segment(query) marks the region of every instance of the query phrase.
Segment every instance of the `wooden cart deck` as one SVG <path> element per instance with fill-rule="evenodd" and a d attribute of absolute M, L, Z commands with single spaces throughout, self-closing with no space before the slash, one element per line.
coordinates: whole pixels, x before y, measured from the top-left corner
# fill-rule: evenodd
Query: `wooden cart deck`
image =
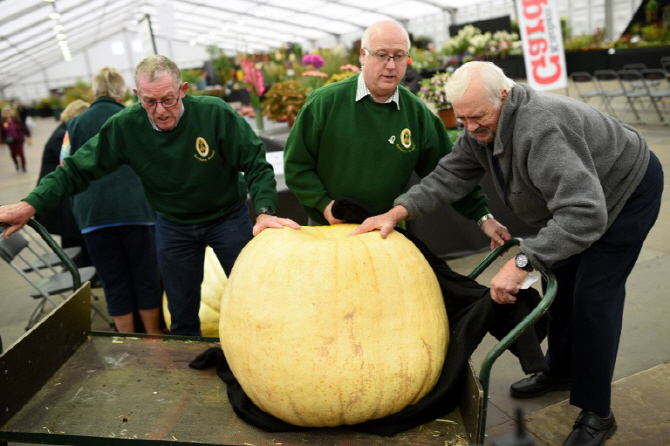
<path fill-rule="evenodd" d="M 158 445 L 203 444 L 212 445 L 389 445 L 465 445 L 475 443 L 483 395 L 473 371 L 469 384 L 471 388 L 465 389 L 462 408 L 444 417 L 390 438 L 360 433 L 341 428 L 300 432 L 268 433 L 247 424 L 237 417 L 229 404 L 225 386 L 214 369 L 196 370 L 187 366 L 197 355 L 218 344 L 216 338 L 190 338 L 171 336 L 134 336 L 90 331 L 90 302 L 88 285 L 81 288 L 0 357 L 0 440 L 31 443 L 91 445 L 141 444 Z M 467 421 L 460 414 L 465 412 Z"/>

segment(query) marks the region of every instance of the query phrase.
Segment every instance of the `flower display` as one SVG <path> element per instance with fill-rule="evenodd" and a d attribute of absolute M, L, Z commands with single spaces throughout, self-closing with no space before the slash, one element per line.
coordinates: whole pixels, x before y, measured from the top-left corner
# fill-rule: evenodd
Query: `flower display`
<path fill-rule="evenodd" d="M 327 78 L 328 74 L 318 70 L 309 70 L 301 73 L 301 76 L 308 77 L 316 77 Z"/>
<path fill-rule="evenodd" d="M 488 32 L 483 33 L 480 29 L 472 25 L 465 25 L 456 35 L 451 37 L 444 45 L 442 50 L 443 54 L 456 56 L 491 57 L 496 57 L 514 54 L 521 54 L 522 50 L 522 43 L 517 34 L 504 31 Z"/>
<path fill-rule="evenodd" d="M 313 54 L 309 53 L 311 54 L 307 54 L 302 57 L 302 61 L 303 65 L 311 65 L 315 68 L 321 68 L 325 63 L 324 59 L 319 55 L 317 54 Z"/>
<path fill-rule="evenodd" d="M 451 72 L 446 72 L 442 73 L 437 73 L 429 79 L 423 79 L 420 83 L 420 89 L 418 93 L 419 97 L 425 102 L 433 104 L 437 110 L 451 109 L 452 105 L 448 100 L 445 91 L 445 87 L 451 75 Z"/>
<path fill-rule="evenodd" d="M 339 70 L 343 72 L 347 72 L 360 73 L 361 69 L 357 66 L 352 64 L 347 64 L 339 66 Z"/>
<path fill-rule="evenodd" d="M 244 80 L 254 109 L 260 108 L 260 98 L 265 90 L 263 76 L 259 65 L 258 68 L 253 61 L 247 58 L 243 58 L 241 61 L 244 75 Z"/>
<path fill-rule="evenodd" d="M 303 85 L 299 82 L 295 80 L 290 79 L 275 84 L 269 89 L 265 96 L 263 103 L 263 115 L 273 120 L 278 121 L 288 120 L 290 125 L 297 115 L 305 101 L 308 93 Z"/>

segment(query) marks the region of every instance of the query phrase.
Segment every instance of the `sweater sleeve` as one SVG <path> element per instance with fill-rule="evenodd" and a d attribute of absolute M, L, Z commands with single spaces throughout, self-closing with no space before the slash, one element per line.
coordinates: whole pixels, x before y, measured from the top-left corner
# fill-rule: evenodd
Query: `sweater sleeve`
<path fill-rule="evenodd" d="M 431 128 L 426 132 L 427 138 L 424 146 L 428 149 L 423 151 L 422 156 L 416 170 L 421 177 L 425 177 L 435 168 L 442 157 L 452 152 L 453 144 L 444 126 L 437 116 L 429 111 Z M 460 214 L 466 218 L 476 220 L 490 212 L 488 206 L 488 199 L 480 185 L 476 185 L 468 194 L 450 204 Z"/>
<path fill-rule="evenodd" d="M 536 236 L 523 241 L 521 248 L 527 254 L 532 265 L 539 267 L 547 267 L 562 259 L 567 258 L 584 250 L 601 237 L 606 230 L 608 219 L 605 195 L 588 146 L 584 138 L 568 129 L 556 126 L 541 132 L 535 132 L 528 144 L 531 148 L 528 157 L 528 174 L 533 185 L 538 188 L 546 201 L 546 205 L 551 217 Z"/>
<path fill-rule="evenodd" d="M 476 219 L 488 213 L 488 199 L 479 185 L 485 171 L 475 157 L 469 154 L 467 146 L 463 138 L 459 138 L 454 145 L 452 152 L 441 158 L 434 170 L 406 192 L 395 200 L 394 205 L 401 205 L 408 210 L 410 219 L 416 219 L 426 215 L 444 206 L 453 205 L 457 211 L 467 218 Z"/>
<path fill-rule="evenodd" d="M 320 127 L 317 123 L 312 112 L 312 108 L 307 104 L 301 110 L 292 128 L 287 141 L 284 153 L 284 170 L 286 183 L 290 190 L 294 193 L 301 204 L 306 207 L 315 209 L 322 212 L 331 200 L 327 193 L 326 189 L 317 172 L 317 157 L 320 140 Z"/>
<path fill-rule="evenodd" d="M 57 167 L 55 171 L 45 176 L 34 190 L 23 199 L 35 208 L 38 213 L 52 209 L 65 199 L 86 190 L 90 182 L 116 170 L 126 161 L 121 151 L 116 148 L 125 146 L 122 142 L 115 144 L 111 126 L 106 125 L 99 134 L 92 138 L 85 144 L 72 156 L 65 158 L 62 165 Z"/>
<path fill-rule="evenodd" d="M 231 109 L 226 120 L 227 124 L 226 141 L 222 143 L 230 146 L 229 159 L 234 163 L 234 167 L 244 173 L 244 177 L 255 211 L 267 206 L 277 209 L 277 197 L 276 184 L 273 167 L 266 159 L 265 146 L 248 123 L 237 113 Z"/>

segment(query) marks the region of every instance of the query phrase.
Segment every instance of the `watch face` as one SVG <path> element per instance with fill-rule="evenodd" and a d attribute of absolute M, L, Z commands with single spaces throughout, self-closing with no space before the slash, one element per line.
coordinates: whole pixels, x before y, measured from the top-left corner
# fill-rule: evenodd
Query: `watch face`
<path fill-rule="evenodd" d="M 517 254 L 516 259 L 516 266 L 520 268 L 525 268 L 528 264 L 528 259 L 526 255 L 522 254 Z"/>

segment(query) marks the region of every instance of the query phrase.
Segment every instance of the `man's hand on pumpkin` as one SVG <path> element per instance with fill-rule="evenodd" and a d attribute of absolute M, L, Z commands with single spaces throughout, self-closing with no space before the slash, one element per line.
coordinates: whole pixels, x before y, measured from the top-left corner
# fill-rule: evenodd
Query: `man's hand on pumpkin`
<path fill-rule="evenodd" d="M 405 207 L 398 205 L 387 212 L 379 215 L 367 218 L 364 222 L 353 231 L 350 235 L 356 235 L 369 232 L 378 229 L 382 238 L 386 238 L 394 229 L 397 223 L 408 218 L 409 213 Z"/>
<path fill-rule="evenodd" d="M 296 230 L 300 229 L 300 225 L 294 221 L 290 219 L 266 214 L 260 214 L 256 219 L 256 223 L 253 227 L 252 231 L 254 236 L 260 234 L 264 229 L 269 228 L 278 228 L 289 227 Z"/>

